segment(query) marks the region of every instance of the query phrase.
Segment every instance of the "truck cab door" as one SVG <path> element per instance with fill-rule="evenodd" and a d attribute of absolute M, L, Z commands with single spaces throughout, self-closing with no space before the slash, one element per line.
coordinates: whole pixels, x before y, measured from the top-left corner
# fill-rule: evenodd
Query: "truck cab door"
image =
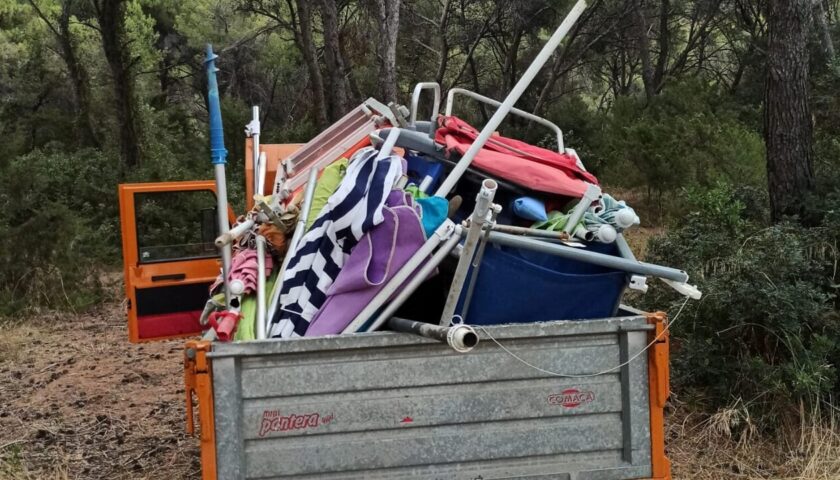
<path fill-rule="evenodd" d="M 119 185 L 120 213 L 129 340 L 135 342 L 190 336 L 201 333 L 200 315 L 209 295 L 209 287 L 220 272 L 221 260 L 214 242 L 217 232 L 215 185 L 213 181 L 191 181 L 160 183 L 124 184 Z"/>

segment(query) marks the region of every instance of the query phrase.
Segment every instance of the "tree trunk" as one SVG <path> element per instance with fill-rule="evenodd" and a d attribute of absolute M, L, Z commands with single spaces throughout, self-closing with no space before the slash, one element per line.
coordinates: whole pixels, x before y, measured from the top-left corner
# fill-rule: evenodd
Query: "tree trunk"
<path fill-rule="evenodd" d="M 495 98 L 504 99 L 516 83 L 518 53 L 521 45 L 524 29 L 517 15 L 515 21 L 514 28 L 512 34 L 512 42 L 507 51 L 505 56 L 505 60 L 502 69 L 502 82 Z"/>
<path fill-rule="evenodd" d="M 125 35 L 124 0 L 102 0 L 96 4 L 96 10 L 104 53 L 112 75 L 115 97 L 115 102 L 120 131 L 119 135 L 121 155 L 124 166 L 128 168 L 133 168 L 139 166 L 142 160 L 141 130 L 138 117 L 134 78 L 131 71 L 132 64 Z"/>
<path fill-rule="evenodd" d="M 440 19 L 438 23 L 438 36 L 440 40 L 440 53 L 438 67 L 435 76 L 435 81 L 442 86 L 444 81 L 449 58 L 449 52 L 450 46 L 447 37 L 448 22 L 451 6 L 451 0 L 445 0 L 443 5 Z"/>
<path fill-rule="evenodd" d="M 335 121 L 346 113 L 348 102 L 348 83 L 346 79 L 346 73 L 345 62 L 341 51 L 340 32 L 338 21 L 338 10 L 335 0 L 320 0 L 320 8 L 322 17 L 324 37 L 324 53 L 328 77 L 330 104 L 330 119 Z"/>
<path fill-rule="evenodd" d="M 45 23 L 57 40 L 61 56 L 67 68 L 73 90 L 74 104 L 74 123 L 78 145 L 100 147 L 99 141 L 96 137 L 90 112 L 90 101 L 89 78 L 86 71 L 79 61 L 69 28 L 69 21 L 71 14 L 71 0 L 62 0 L 57 26 L 53 25 L 51 21 L 38 6 L 34 0 L 28 1 L 36 13 Z"/>
<path fill-rule="evenodd" d="M 322 129 L 329 125 L 328 120 L 323 79 L 317 57 L 313 36 L 311 6 L 309 0 L 296 0 L 299 27 L 296 33 L 296 39 L 308 69 L 310 86 L 313 96 L 313 111 L 317 127 Z"/>
<path fill-rule="evenodd" d="M 649 42 L 647 34 L 647 23 L 646 21 L 643 0 L 638 0 L 634 10 L 635 16 L 634 26 L 636 27 L 636 44 L 642 65 L 642 78 L 646 97 L 649 101 L 655 93 L 654 78 L 654 73 L 651 61 Z"/>
<path fill-rule="evenodd" d="M 836 64 L 836 57 L 830 29 L 826 20 L 826 15 L 823 6 L 822 0 L 813 0 L 813 17 L 817 27 L 824 54 L 826 58 L 826 62 L 831 70 L 836 75 L 840 73 Z"/>
<path fill-rule="evenodd" d="M 380 100 L 386 103 L 397 101 L 396 53 L 399 28 L 399 15 L 401 0 L 376 0 L 379 34 L 377 46 L 377 60 L 379 67 L 379 73 L 378 84 L 381 97 Z"/>
<path fill-rule="evenodd" d="M 655 70 L 653 74 L 653 83 L 656 93 L 660 91 L 663 85 L 670 51 L 670 35 L 668 22 L 670 11 L 670 0 L 661 0 L 660 4 L 659 21 L 660 21 L 658 37 L 659 53 Z"/>
<path fill-rule="evenodd" d="M 769 0 L 767 69 L 764 114 L 769 196 L 771 205 L 771 217 L 774 222 L 780 220 L 786 215 L 795 215 L 803 213 L 806 196 L 814 188 L 815 180 L 812 163 L 812 128 L 808 100 L 808 41 L 811 13 L 810 0 Z"/>

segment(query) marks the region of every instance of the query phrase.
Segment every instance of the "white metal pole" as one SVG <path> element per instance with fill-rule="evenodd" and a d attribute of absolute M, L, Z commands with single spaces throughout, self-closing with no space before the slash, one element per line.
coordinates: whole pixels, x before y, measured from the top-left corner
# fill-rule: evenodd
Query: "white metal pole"
<path fill-rule="evenodd" d="M 579 261 L 636 274 L 653 276 L 674 281 L 678 283 L 684 283 L 688 281 L 688 274 L 683 271 L 668 267 L 636 261 L 631 261 L 621 257 L 613 256 L 582 249 L 565 246 L 537 240 L 531 238 L 495 232 L 490 232 L 489 241 L 496 244 L 536 251 L 560 257 Z"/>
<path fill-rule="evenodd" d="M 231 244 L 238 238 L 253 227 L 256 222 L 252 219 L 247 219 L 219 236 L 215 241 L 216 246 L 220 247 Z"/>
<path fill-rule="evenodd" d="M 259 156 L 258 165 L 259 165 L 258 188 L 255 192 L 255 194 L 260 195 L 264 195 L 264 188 L 266 176 L 267 160 L 265 152 L 261 152 Z M 282 168 L 282 165 L 277 167 Z"/>
<path fill-rule="evenodd" d="M 401 129 L 395 127 L 390 129 L 389 133 L 384 143 L 380 148 L 380 150 L 375 160 L 381 160 L 388 157 L 391 153 L 400 135 Z"/>
<path fill-rule="evenodd" d="M 256 338 L 260 340 L 266 338 L 266 323 L 265 319 L 266 315 L 266 274 L 265 263 L 266 241 L 262 235 L 256 235 L 257 259 L 257 306 L 255 322 L 256 326 Z"/>
<path fill-rule="evenodd" d="M 434 137 L 435 127 L 439 111 L 441 100 L 441 86 L 436 82 L 421 82 L 416 85 L 412 95 L 409 124 L 412 128 L 416 128 L 416 122 L 420 96 L 423 90 L 428 89 L 432 89 L 434 94 L 433 109 L 430 118 L 430 131 L 427 132 L 432 139 Z"/>
<path fill-rule="evenodd" d="M 253 180 L 254 184 L 253 193 L 255 195 L 261 195 L 263 191 L 263 183 L 260 183 L 260 178 L 265 178 L 264 174 L 261 170 L 260 159 L 260 131 L 259 106 L 252 106 L 252 120 L 249 126 L 252 138 L 252 145 L 253 149 L 252 153 L 253 169 Z"/>
<path fill-rule="evenodd" d="M 266 329 L 268 332 L 267 323 L 270 322 L 278 306 L 281 289 L 283 281 L 283 276 L 291 259 L 294 254 L 298 244 L 303 236 L 310 208 L 314 195 L 318 172 L 317 166 L 313 166 L 310 171 L 301 205 L 297 224 L 291 239 L 288 243 L 286 253 L 274 284 L 272 292 L 269 306 L 267 310 Z"/>
<path fill-rule="evenodd" d="M 600 198 L 601 194 L 601 189 L 597 185 L 591 184 L 587 184 L 587 187 L 581 199 L 575 206 L 570 214 L 564 227 L 563 231 L 571 235 L 593 202 Z"/>
<path fill-rule="evenodd" d="M 476 198 L 476 205 L 472 215 L 468 232 L 464 245 L 450 288 L 440 321 L 440 326 L 448 326 L 455 312 L 478 242 L 487 219 L 498 184 L 493 179 L 485 179 Z"/>
<path fill-rule="evenodd" d="M 219 231 L 223 237 L 230 230 L 227 207 L 228 203 L 227 197 L 225 167 L 225 163 L 216 163 L 214 166 L 217 195 L 217 210 Z M 232 251 L 230 243 L 226 243 L 221 247 L 222 257 L 222 272 L 226 306 L 230 308 L 230 291 L 228 279 L 232 257 Z"/>
<path fill-rule="evenodd" d="M 479 135 L 462 157 L 438 189 L 435 195 L 445 197 L 454 187 L 479 151 L 495 131 L 536 76 L 540 70 L 549 59 L 587 6 L 585 0 L 579 0 L 548 41 L 511 91 L 481 131 Z"/>

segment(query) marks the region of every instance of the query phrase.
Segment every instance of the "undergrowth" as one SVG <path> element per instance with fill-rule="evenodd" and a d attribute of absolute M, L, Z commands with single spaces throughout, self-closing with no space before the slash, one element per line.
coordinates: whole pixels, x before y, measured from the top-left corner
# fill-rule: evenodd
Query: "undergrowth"
<path fill-rule="evenodd" d="M 672 353 L 674 388 L 682 392 L 687 400 L 710 412 L 736 404 L 741 418 L 752 421 L 728 424 L 736 430 L 756 427 L 770 431 L 798 416 L 801 404 L 811 408 L 835 397 L 838 385 L 837 363 L 840 358 L 840 319 L 837 311 L 839 218 L 840 204 L 824 206 L 817 226 L 808 229 L 793 220 L 769 226 L 762 205 L 767 205 L 762 191 L 719 184 L 714 189 L 686 192 L 683 200 L 688 213 L 664 235 L 650 241 L 647 261 L 683 267 L 705 295 L 700 301 L 690 302 L 672 329 L 674 347 Z M 670 292 L 660 289 L 647 299 L 649 308 L 659 308 L 679 300 Z"/>

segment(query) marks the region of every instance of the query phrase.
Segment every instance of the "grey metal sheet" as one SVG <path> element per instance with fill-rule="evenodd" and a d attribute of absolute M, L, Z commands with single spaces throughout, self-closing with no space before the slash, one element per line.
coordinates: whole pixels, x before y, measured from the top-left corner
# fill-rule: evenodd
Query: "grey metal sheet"
<path fill-rule="evenodd" d="M 583 480 L 640 478 L 650 474 L 650 442 L 646 354 L 624 368 L 588 378 L 562 378 L 546 374 L 516 361 L 482 333 L 482 343 L 470 353 L 460 355 L 442 344 L 406 334 L 378 333 L 283 341 L 215 345 L 213 359 L 219 479 L 320 478 L 367 478 L 376 479 L 419 478 L 441 479 L 564 478 Z M 590 375 L 617 366 L 623 355 L 630 358 L 646 346 L 648 326 L 642 316 L 582 322 L 557 322 L 489 327 L 490 334 L 525 360 L 550 371 Z"/>

